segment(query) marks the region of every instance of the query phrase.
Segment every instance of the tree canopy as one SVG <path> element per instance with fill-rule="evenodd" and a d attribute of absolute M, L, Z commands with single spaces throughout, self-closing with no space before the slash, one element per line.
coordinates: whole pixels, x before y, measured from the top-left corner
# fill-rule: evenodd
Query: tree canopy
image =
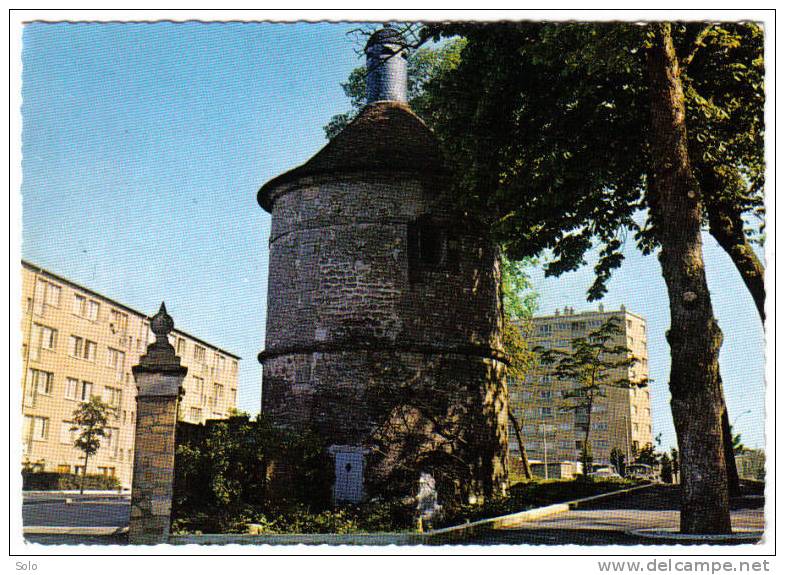
<path fill-rule="evenodd" d="M 410 105 L 439 135 L 455 173 L 457 197 L 489 218 L 512 260 L 550 252 L 545 274 L 557 276 L 585 264 L 588 251 L 598 248 L 595 281 L 588 291 L 589 300 L 602 298 L 612 271 L 621 265 L 623 245 L 632 237 L 646 254 L 658 246 L 643 194 L 647 178 L 650 143 L 649 93 L 644 54 L 651 30 L 634 23 L 501 23 L 428 24 L 419 34 L 446 41 L 433 47 L 422 47 L 408 58 Z M 763 267 L 752 245 L 763 241 L 764 128 L 763 33 L 757 24 L 686 22 L 673 26 L 673 39 L 681 65 L 687 115 L 690 159 L 703 195 L 704 224 L 735 263 L 763 318 Z M 364 104 L 365 69 L 358 66 L 343 85 L 353 109 L 333 117 L 324 130 L 330 138 L 343 128 Z"/>
<path fill-rule="evenodd" d="M 464 199 L 490 215 L 500 238 L 514 259 L 550 252 L 553 257 L 546 265 L 546 275 L 558 275 L 585 265 L 585 255 L 595 246 L 599 251 L 595 281 L 588 291 L 589 299 L 601 299 L 612 270 L 622 265 L 622 247 L 631 235 L 646 254 L 657 246 L 650 215 L 646 220 L 642 212 L 647 206 L 643 195 L 650 163 L 649 84 L 645 74 L 644 50 L 649 40 L 647 26 L 619 23 L 464 23 L 431 26 L 436 37 L 459 35 L 466 39 L 458 64 L 431 82 L 434 128 L 448 149 L 448 157 L 458 165 L 456 185 Z M 763 84 L 762 31 L 754 24 L 685 23 L 674 26 L 673 38 L 681 61 L 689 126 L 689 153 L 704 196 L 705 221 L 717 221 L 711 228 L 747 280 L 762 271 L 747 240 L 761 231 L 752 225 L 756 217 L 762 223 L 763 151 Z"/>
<path fill-rule="evenodd" d="M 107 425 L 109 416 L 115 414 L 117 409 L 104 402 L 97 396 L 92 396 L 89 401 L 83 402 L 74 410 L 72 417 L 72 424 L 70 431 L 78 433 L 72 445 L 84 453 L 84 465 L 82 471 L 82 476 L 80 492 L 84 491 L 85 480 L 89 458 L 97 453 L 101 445 L 102 439 L 108 435 Z"/>

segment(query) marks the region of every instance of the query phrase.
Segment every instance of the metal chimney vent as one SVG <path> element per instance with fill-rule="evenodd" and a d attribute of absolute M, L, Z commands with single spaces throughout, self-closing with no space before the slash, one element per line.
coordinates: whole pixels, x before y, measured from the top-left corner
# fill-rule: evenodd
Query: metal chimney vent
<path fill-rule="evenodd" d="M 408 55 L 405 41 L 398 31 L 389 27 L 384 27 L 373 34 L 369 39 L 365 48 L 367 59 L 366 65 L 367 69 L 366 86 L 367 103 L 382 101 L 388 101 L 407 102 L 407 68 L 406 59 Z"/>

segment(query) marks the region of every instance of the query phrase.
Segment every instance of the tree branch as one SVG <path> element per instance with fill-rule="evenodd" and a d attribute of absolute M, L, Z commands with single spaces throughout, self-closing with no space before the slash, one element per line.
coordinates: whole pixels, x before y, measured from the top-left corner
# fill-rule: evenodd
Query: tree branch
<path fill-rule="evenodd" d="M 680 65 L 682 73 L 692 61 L 700 48 L 704 46 L 703 40 L 706 36 L 713 26 L 713 24 L 709 24 L 700 30 L 695 39 L 689 52 L 682 61 Z"/>

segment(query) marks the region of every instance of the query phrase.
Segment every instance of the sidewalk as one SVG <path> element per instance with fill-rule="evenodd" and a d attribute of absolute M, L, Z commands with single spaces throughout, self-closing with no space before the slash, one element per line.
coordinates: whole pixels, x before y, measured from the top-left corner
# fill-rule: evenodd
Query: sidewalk
<path fill-rule="evenodd" d="M 644 529 L 679 530 L 679 486 L 657 485 L 652 488 L 620 497 L 589 502 L 567 512 L 524 523 L 500 527 L 489 532 L 466 538 L 462 544 L 492 544 L 609 545 L 616 544 L 629 545 L 650 544 L 665 545 L 674 543 L 663 540 L 643 537 L 632 532 Z M 763 500 L 747 498 L 733 501 L 731 516 L 734 530 L 764 530 L 764 515 Z"/>

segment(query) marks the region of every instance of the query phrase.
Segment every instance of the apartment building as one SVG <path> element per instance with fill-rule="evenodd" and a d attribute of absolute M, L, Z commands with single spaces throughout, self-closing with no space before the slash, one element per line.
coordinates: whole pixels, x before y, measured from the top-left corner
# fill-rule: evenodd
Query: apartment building
<path fill-rule="evenodd" d="M 23 260 L 22 265 L 22 319 L 23 463 L 40 470 L 80 473 L 83 465 L 83 454 L 73 447 L 74 433 L 70 431 L 72 414 L 80 402 L 97 395 L 116 409 L 109 423 L 109 435 L 104 438 L 100 450 L 88 462 L 87 472 L 117 476 L 123 486 L 130 487 L 132 472 L 137 388 L 131 370 L 154 338 L 149 326 L 149 316 Z M 237 405 L 238 368 L 240 357 L 179 330 L 170 333 L 170 341 L 188 370 L 184 383 L 185 392 L 179 407 L 179 419 L 200 424 L 208 419 L 226 418 Z"/>
<path fill-rule="evenodd" d="M 595 401 L 589 418 L 587 413 L 567 408 L 575 402 L 564 397 L 577 386 L 574 382 L 560 381 L 548 373 L 548 368 L 537 362 L 525 381 L 508 381 L 511 409 L 521 428 L 524 445 L 530 461 L 554 463 L 559 462 L 578 462 L 587 426 L 590 418 L 589 441 L 595 465 L 609 465 L 611 449 L 616 448 L 629 455 L 634 449 L 652 443 L 650 387 L 615 388 L 606 386 Z M 621 331 L 613 345 L 623 345 L 637 361 L 630 368 L 622 368 L 613 376 L 614 381 L 626 377 L 632 382 L 647 380 L 649 372 L 648 363 L 646 325 L 645 319 L 626 310 L 623 305 L 618 311 L 605 311 L 601 305 L 598 310 L 578 313 L 568 307 L 551 315 L 534 318 L 529 335 L 530 345 L 570 351 L 573 339 L 590 334 L 611 318 L 615 318 Z M 511 463 L 520 462 L 520 452 L 514 429 L 510 421 L 509 444 Z"/>

